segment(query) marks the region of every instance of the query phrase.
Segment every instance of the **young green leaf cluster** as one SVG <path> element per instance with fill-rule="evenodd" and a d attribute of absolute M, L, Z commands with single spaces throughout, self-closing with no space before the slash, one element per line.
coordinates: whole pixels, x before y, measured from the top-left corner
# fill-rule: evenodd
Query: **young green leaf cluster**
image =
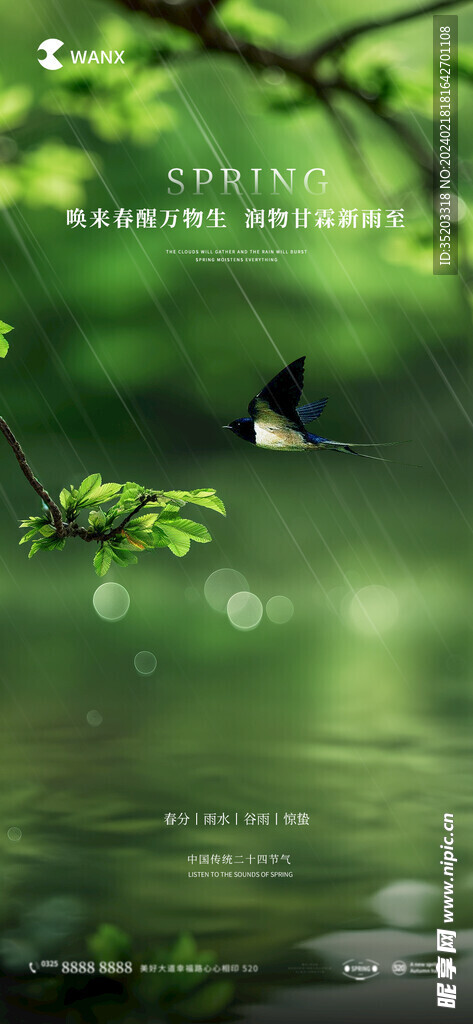
<path fill-rule="evenodd" d="M 92 562 L 98 576 L 105 576 L 113 562 L 124 567 L 137 562 L 139 553 L 167 546 L 174 555 L 181 557 L 187 554 L 192 540 L 201 543 L 209 542 L 212 537 L 204 525 L 182 516 L 181 510 L 188 503 L 205 507 L 225 515 L 225 507 L 213 488 L 188 491 L 157 491 L 133 482 L 123 484 L 103 483 L 100 474 L 92 474 L 83 481 L 77 489 L 71 486 L 62 490 L 59 498 L 65 519 L 60 530 L 53 524 L 49 508 L 45 507 L 43 514 L 23 521 L 20 526 L 27 531 L 20 543 L 32 541 L 29 558 L 41 550 L 62 549 L 68 538 L 77 537 L 85 541 L 98 543 L 98 549 Z M 78 524 L 79 515 L 88 509 L 88 526 Z M 103 508 L 113 502 L 110 508 Z"/>

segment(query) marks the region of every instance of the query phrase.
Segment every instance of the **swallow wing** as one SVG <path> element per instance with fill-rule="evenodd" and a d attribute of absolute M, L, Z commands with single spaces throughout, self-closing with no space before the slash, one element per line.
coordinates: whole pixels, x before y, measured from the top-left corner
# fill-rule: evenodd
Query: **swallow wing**
<path fill-rule="evenodd" d="M 326 397 L 316 402 L 303 406 L 297 408 L 297 413 L 300 419 L 303 424 L 309 423 L 318 418 L 322 413 L 329 398 Z"/>
<path fill-rule="evenodd" d="M 248 407 L 249 414 L 257 422 L 271 422 L 284 420 L 289 422 L 292 426 L 302 429 L 302 422 L 298 414 L 297 405 L 303 389 L 304 368 L 305 356 L 292 362 L 282 370 L 253 398 Z"/>

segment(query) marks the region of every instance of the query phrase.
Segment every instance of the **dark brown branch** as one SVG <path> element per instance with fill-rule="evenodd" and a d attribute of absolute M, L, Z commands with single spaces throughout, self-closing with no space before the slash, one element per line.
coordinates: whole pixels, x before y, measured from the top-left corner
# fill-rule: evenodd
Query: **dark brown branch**
<path fill-rule="evenodd" d="M 162 20 L 177 27 L 183 28 L 194 34 L 199 34 L 221 2 L 223 0 L 186 0 L 180 3 L 168 3 L 163 0 L 119 0 L 122 5 L 132 11 L 144 13 L 154 19 Z"/>
<path fill-rule="evenodd" d="M 391 133 L 395 135 L 411 158 L 418 166 L 425 186 L 430 191 L 432 187 L 433 178 L 436 172 L 435 157 L 423 144 L 416 134 L 412 132 L 406 123 L 399 118 L 382 103 L 376 95 L 371 95 L 355 87 L 342 75 L 338 75 L 330 85 L 331 89 L 344 93 L 363 106 L 384 123 Z"/>
<path fill-rule="evenodd" d="M 24 451 L 5 420 L 0 416 L 0 429 L 12 449 L 22 471 L 31 486 L 47 507 L 50 513 L 52 523 L 55 528 L 57 537 L 61 539 L 72 538 L 78 538 L 90 543 L 94 541 L 100 543 L 112 540 L 120 535 L 128 523 L 148 504 L 157 500 L 157 494 L 144 495 L 134 509 L 124 517 L 121 523 L 104 533 L 78 525 L 75 521 L 67 523 L 63 522 L 61 510 L 35 476 L 26 458 Z"/>
<path fill-rule="evenodd" d="M 207 22 L 222 1 L 223 0 L 190 0 L 190 2 L 185 5 L 188 9 L 190 20 L 197 30 L 201 29 Z"/>
<path fill-rule="evenodd" d="M 100 536 L 100 539 L 104 541 L 108 541 L 121 534 L 128 523 L 148 504 L 156 500 L 156 494 L 144 496 L 136 508 L 131 511 L 122 522 L 107 533 Z"/>
<path fill-rule="evenodd" d="M 24 475 L 34 490 L 48 508 L 58 537 L 63 538 L 66 534 L 66 528 L 62 521 L 62 517 L 61 512 L 58 506 L 34 475 L 32 470 L 28 463 L 22 448 L 4 419 L 0 416 L 0 429 L 10 446 Z"/>
<path fill-rule="evenodd" d="M 211 20 L 211 15 L 223 0 L 191 0 L 173 5 L 162 0 L 117 0 L 121 5 L 131 11 L 144 13 L 156 20 L 161 20 L 184 30 L 197 37 L 206 50 L 236 55 L 250 64 L 262 67 L 278 66 L 313 86 L 316 80 L 311 70 L 316 62 L 324 56 L 341 50 L 360 36 L 421 17 L 436 11 L 471 2 L 471 0 L 435 0 L 420 7 L 390 14 L 378 19 L 367 19 L 329 36 L 324 40 L 311 46 L 308 50 L 293 54 L 256 45 L 246 40 L 235 37 Z"/>
<path fill-rule="evenodd" d="M 368 178 L 375 193 L 379 193 L 379 185 L 376 181 L 369 166 L 364 158 L 360 142 L 350 121 L 345 112 L 340 110 L 333 102 L 329 90 L 321 94 L 321 98 L 336 129 L 349 158 L 353 164 L 361 185 L 365 188 Z"/>
<path fill-rule="evenodd" d="M 88 542 L 96 542 L 101 544 L 112 541 L 116 538 L 123 534 L 124 529 L 137 514 L 147 505 L 156 500 L 157 494 L 151 494 L 143 497 L 136 507 L 117 525 L 104 533 L 78 525 L 75 521 L 65 526 L 64 537 L 76 537 Z"/>
<path fill-rule="evenodd" d="M 253 66 L 260 68 L 279 66 L 289 73 L 301 77 L 305 71 L 309 84 L 312 80 L 310 65 L 296 55 L 292 55 L 254 44 L 248 41 L 238 38 L 210 21 L 208 6 L 215 10 L 218 2 L 208 3 L 206 15 L 195 13 L 204 5 L 192 2 L 171 5 L 159 0 L 118 0 L 121 6 L 135 12 L 143 13 L 156 20 L 160 20 L 186 31 L 197 39 L 205 51 L 232 55 Z"/>
<path fill-rule="evenodd" d="M 306 57 L 314 63 L 329 54 L 339 52 L 356 39 L 369 33 L 412 20 L 464 3 L 472 2 L 470 0 L 433 0 L 435 1 L 412 9 L 402 11 L 376 19 L 367 19 L 351 26 L 332 35 L 320 43 L 316 44 L 307 51 Z"/>
<path fill-rule="evenodd" d="M 322 100 L 332 116 L 337 117 L 330 98 L 338 92 L 343 93 L 376 116 L 395 137 L 419 169 L 426 189 L 430 189 L 435 169 L 432 165 L 431 154 L 403 120 L 390 110 L 377 94 L 371 95 L 347 80 L 337 71 L 331 80 L 317 72 L 317 62 L 326 55 L 340 56 L 343 49 L 356 39 L 368 33 L 402 23 L 471 1 L 467 0 L 435 0 L 420 7 L 395 13 L 376 19 L 368 19 L 330 36 L 303 52 L 292 54 L 285 51 L 260 46 L 229 33 L 210 17 L 220 0 L 186 0 L 178 4 L 169 4 L 161 0 L 117 0 L 129 10 L 144 13 L 154 19 L 161 20 L 187 31 L 195 37 L 205 51 L 230 55 L 251 66 L 258 68 L 278 67 L 309 89 L 315 97 Z M 346 132 L 346 126 L 339 119 L 338 127 Z"/>

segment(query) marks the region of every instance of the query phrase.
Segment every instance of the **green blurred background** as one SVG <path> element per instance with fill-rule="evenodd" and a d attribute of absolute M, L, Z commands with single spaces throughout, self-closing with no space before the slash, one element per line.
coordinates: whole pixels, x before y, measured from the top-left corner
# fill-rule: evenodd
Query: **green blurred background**
<path fill-rule="evenodd" d="M 89 82 L 86 109 L 77 113 L 78 83 L 68 95 L 35 62 L 37 42 L 54 35 L 81 49 L 131 33 L 132 46 L 153 35 L 146 21 L 100 3 L 39 2 L 3 6 L 2 80 L 4 89 L 26 85 L 16 122 L 4 134 L 2 258 L 0 316 L 15 327 L 9 356 L 0 369 L 1 409 L 51 493 L 95 470 L 110 480 L 138 479 L 160 487 L 215 487 L 228 508 L 227 520 L 202 512 L 215 540 L 180 561 L 164 550 L 110 576 L 128 589 L 131 610 L 120 624 L 101 621 L 91 603 L 98 582 L 82 544 L 29 562 L 18 542 L 17 520 L 36 511 L 35 500 L 5 443 L 0 444 L 2 717 L 1 838 L 5 882 L 1 904 L 4 964 L 11 969 L 45 955 L 84 956 L 86 937 L 109 921 L 130 935 L 136 956 L 188 930 L 222 960 L 283 964 L 292 945 L 329 932 L 378 927 L 381 919 L 369 902 L 377 891 L 400 879 L 438 885 L 442 814 L 453 809 L 461 822 L 462 860 L 471 855 L 471 728 L 468 473 L 471 469 L 467 340 L 472 332 L 468 299 L 460 279 L 433 277 L 430 256 L 430 212 L 414 168 L 374 118 L 349 108 L 378 189 L 352 165 L 331 119 L 315 103 L 289 114 L 273 109 L 282 85 L 222 57 L 183 57 L 138 76 L 131 64 L 109 89 Z M 263 245 L 257 233 L 245 232 L 240 202 L 211 193 L 201 206 L 227 209 L 227 232 L 85 230 L 66 228 L 66 208 L 193 206 L 190 193 L 169 202 L 165 180 L 168 167 L 319 167 L 327 168 L 329 207 L 405 207 L 405 232 L 282 231 L 269 241 L 286 248 L 308 248 L 308 255 L 267 264 L 225 267 L 165 255 L 166 247 Z M 392 457 L 421 465 L 422 470 L 322 455 L 293 457 L 254 450 L 220 429 L 283 364 L 305 353 L 307 401 L 330 395 L 320 432 L 348 441 L 414 439 Z M 429 17 L 370 37 L 352 53 L 361 66 L 378 61 L 409 85 L 393 98 L 414 130 L 429 137 L 431 22 Z M 295 615 L 282 626 L 264 616 L 256 629 L 243 633 L 208 605 L 203 590 L 209 574 L 226 566 L 241 572 L 264 604 L 275 594 L 291 599 Z M 294 878 L 281 880 L 188 880 L 187 855 L 194 852 L 290 853 Z M 308 811 L 311 827 L 180 829 L 163 825 L 166 811 L 277 811 Z M 263 6 L 288 22 L 263 28 L 296 47 L 347 21 L 346 3 L 274 3 Z M 460 96 L 461 159 L 472 157 L 469 84 Z M 132 659 L 142 649 L 156 653 L 156 673 L 139 677 Z M 367 586 L 385 588 L 364 593 L 376 630 L 359 613 L 358 592 Z M 471 181 L 465 174 L 463 231 L 467 237 Z M 299 186 L 284 206 L 312 206 Z M 473 14 L 461 11 L 462 38 L 472 32 Z M 359 0 L 356 15 L 375 14 L 378 5 Z M 73 162 L 57 146 L 93 154 Z M 91 708 L 104 718 L 99 728 L 87 724 Z M 7 840 L 11 825 L 23 830 L 20 843 Z"/>

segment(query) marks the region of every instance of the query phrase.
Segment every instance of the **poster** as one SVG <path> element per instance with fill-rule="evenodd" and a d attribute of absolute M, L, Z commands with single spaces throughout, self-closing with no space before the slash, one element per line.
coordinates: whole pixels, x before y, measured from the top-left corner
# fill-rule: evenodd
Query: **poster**
<path fill-rule="evenodd" d="M 471 632 L 471 110 L 473 14 L 469 3 L 285 3 L 281 0 L 88 0 L 82 3 L 24 2 L 2 5 L 0 124 L 1 283 L 0 290 L 1 708 L 1 1019 L 7 1024 L 182 1022 L 265 1024 L 471 1020 L 472 971 Z"/>

